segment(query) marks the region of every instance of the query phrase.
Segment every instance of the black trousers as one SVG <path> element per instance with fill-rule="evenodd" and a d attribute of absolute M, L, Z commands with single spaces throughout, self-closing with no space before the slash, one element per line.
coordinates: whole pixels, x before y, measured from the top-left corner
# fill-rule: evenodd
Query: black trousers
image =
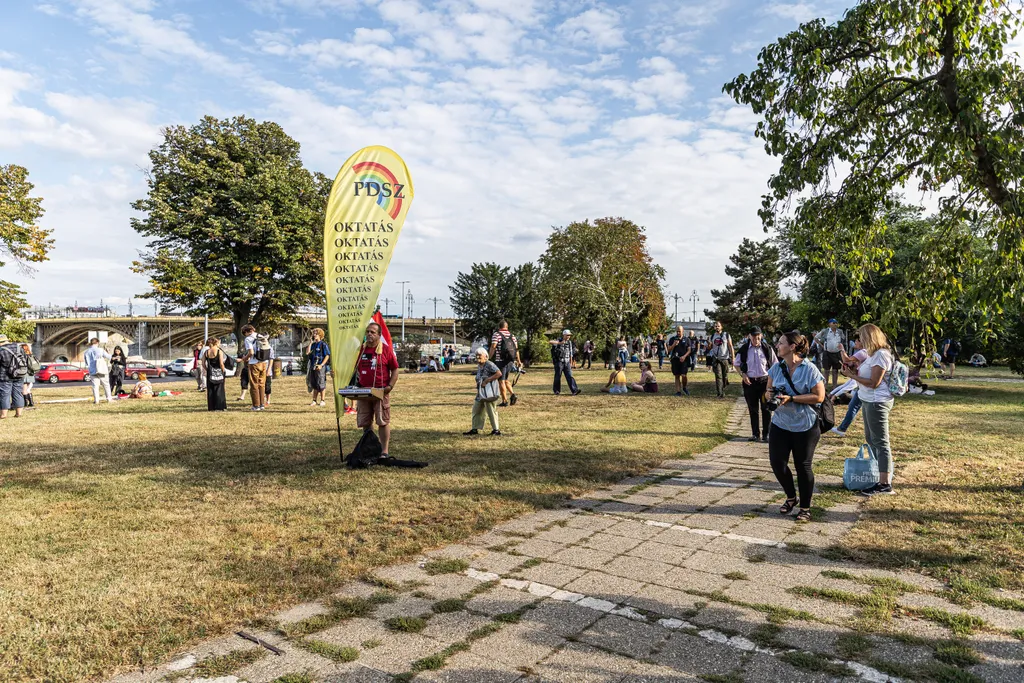
<path fill-rule="evenodd" d="M 579 390 L 573 377 L 570 363 L 560 362 L 555 365 L 555 371 L 553 389 L 555 394 L 560 393 L 561 387 L 561 375 L 564 374 L 569 386 L 570 392 L 575 393 Z"/>
<path fill-rule="evenodd" d="M 821 435 L 819 426 L 816 424 L 812 429 L 804 432 L 792 432 L 781 428 L 777 425 L 772 425 L 769 434 L 769 456 L 771 468 L 789 500 L 797 497 L 793 474 L 789 466 L 790 455 L 797 471 L 797 483 L 799 490 L 799 507 L 805 509 L 810 507 L 814 484 L 814 476 L 812 468 L 813 455 Z"/>
<path fill-rule="evenodd" d="M 586 365 L 587 369 L 590 369 L 592 360 L 592 353 L 588 352 L 583 352 L 581 355 L 580 365 L 580 369 L 583 369 L 584 365 Z"/>
<path fill-rule="evenodd" d="M 750 384 L 743 384 L 743 394 L 747 405 L 753 437 L 767 438 L 770 424 L 770 414 L 762 400 L 767 388 L 767 377 L 750 379 Z M 760 428 L 763 423 L 763 432 Z"/>

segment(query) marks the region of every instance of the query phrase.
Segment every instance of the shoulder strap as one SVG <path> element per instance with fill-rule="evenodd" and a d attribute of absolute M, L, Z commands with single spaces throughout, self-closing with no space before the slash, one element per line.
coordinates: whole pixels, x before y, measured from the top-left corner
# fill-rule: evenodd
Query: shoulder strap
<path fill-rule="evenodd" d="M 778 361 L 779 365 L 784 377 L 796 396 L 797 395 L 801 394 L 795 387 L 794 383 L 788 369 L 787 364 L 785 360 L 780 358 Z"/>

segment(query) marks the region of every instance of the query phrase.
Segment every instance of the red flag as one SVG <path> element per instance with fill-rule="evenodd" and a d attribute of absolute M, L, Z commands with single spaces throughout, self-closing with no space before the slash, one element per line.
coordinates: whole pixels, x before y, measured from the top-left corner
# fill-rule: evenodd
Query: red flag
<path fill-rule="evenodd" d="M 377 323 L 381 329 L 381 337 L 387 344 L 393 348 L 392 339 L 387 326 L 384 321 L 383 316 L 378 309 L 372 316 L 372 321 Z"/>

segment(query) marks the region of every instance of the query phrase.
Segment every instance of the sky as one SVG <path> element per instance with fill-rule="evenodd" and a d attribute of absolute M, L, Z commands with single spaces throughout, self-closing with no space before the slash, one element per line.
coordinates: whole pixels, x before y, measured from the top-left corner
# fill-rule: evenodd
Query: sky
<path fill-rule="evenodd" d="M 49 259 L 30 275 L 7 265 L 0 276 L 24 287 L 31 305 L 110 305 L 126 312 L 129 299 L 147 290 L 146 279 L 128 269 L 146 242 L 130 228 L 131 202 L 144 196 L 148 151 L 160 143 L 161 127 L 241 114 L 278 123 L 301 144 L 304 164 L 333 178 L 348 155 L 367 145 L 388 145 L 406 159 L 417 193 L 381 293 L 396 314 L 403 279 L 414 294 L 413 316 L 428 314 L 451 315 L 448 285 L 476 261 L 514 266 L 539 257 L 553 225 L 619 215 L 646 227 L 653 258 L 666 269 L 665 292 L 679 295 L 680 318 L 689 318 L 696 290 L 698 315 L 711 304 L 710 289 L 729 283 L 723 268 L 743 237 L 764 239 L 756 208 L 777 163 L 753 136 L 755 116 L 723 94 L 721 85 L 754 67 L 759 49 L 813 17 L 837 18 L 853 0 L 639 0 L 619 3 L 582 0 L 139 0 L 3 0 L 0 4 L 0 162 L 25 165 L 47 212 L 41 221 L 57 241 Z M 153 302 L 135 299 L 136 311 L 152 309 Z"/>

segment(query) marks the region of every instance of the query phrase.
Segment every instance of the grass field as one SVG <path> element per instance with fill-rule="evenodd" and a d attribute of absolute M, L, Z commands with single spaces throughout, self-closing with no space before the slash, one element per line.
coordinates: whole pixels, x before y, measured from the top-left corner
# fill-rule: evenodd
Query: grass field
<path fill-rule="evenodd" d="M 250 415 L 230 393 L 228 414 L 206 413 L 204 398 L 189 381 L 173 385 L 187 391 L 179 398 L 96 406 L 86 403 L 48 405 L 0 425 L 0 634 L 0 668 L 6 681 L 72 681 L 100 678 L 129 667 L 158 662 L 187 644 L 328 591 L 364 571 L 458 540 L 501 521 L 646 469 L 671 456 L 706 451 L 723 440 L 722 426 L 732 401 L 715 401 L 709 374 L 696 374 L 694 399 L 643 395 L 616 397 L 597 393 L 608 373 L 596 370 L 578 374 L 585 393 L 577 398 L 550 396 L 550 367 L 523 376 L 518 407 L 501 410 L 503 437 L 465 438 L 474 386 L 466 368 L 443 375 L 402 375 L 394 398 L 392 455 L 430 461 L 426 471 L 347 471 L 340 467 L 332 410 L 309 408 L 301 377 L 276 381 L 272 411 Z M 984 383 L 985 378 L 1009 379 L 1007 373 L 970 370 L 961 381 L 935 382 L 938 396 L 901 398 L 893 415 L 898 495 L 872 500 L 842 549 L 851 557 L 882 566 L 914 567 L 948 580 L 958 600 L 1000 601 L 999 588 L 1022 589 L 1024 568 L 1024 383 Z M 38 390 L 37 399 L 90 395 L 86 384 Z M 343 436 L 348 449 L 357 436 L 353 418 L 345 418 Z M 859 418 L 846 439 L 852 453 L 858 442 Z M 842 460 L 827 459 L 817 469 L 835 473 Z M 672 385 L 668 373 L 658 373 L 664 389 Z"/>
<path fill-rule="evenodd" d="M 272 410 L 255 415 L 243 410 L 229 392 L 229 413 L 206 413 L 205 398 L 190 381 L 172 385 L 186 391 L 182 397 L 94 406 L 88 403 L 52 404 L 0 424 L 0 520 L 0 667 L 5 680 L 72 681 L 101 677 L 129 667 L 158 662 L 187 643 L 222 632 L 239 623 L 324 593 L 370 568 L 399 561 L 425 549 L 451 543 L 501 521 L 641 471 L 671 457 L 708 450 L 723 440 L 722 427 L 731 402 L 712 399 L 707 375 L 700 375 L 693 400 L 666 395 L 613 397 L 597 393 L 608 374 L 596 370 L 580 373 L 583 396 L 550 396 L 550 369 L 540 368 L 520 380 L 521 404 L 501 411 L 503 437 L 465 438 L 475 386 L 467 369 L 440 375 L 402 375 L 393 400 L 392 455 L 430 461 L 430 468 L 418 471 L 375 470 L 352 472 L 341 469 L 332 409 L 309 408 L 302 377 L 276 380 Z M 89 396 L 88 384 L 77 384 L 37 390 L 38 400 Z M 345 446 L 351 448 L 358 434 L 351 416 L 343 422 Z"/>

